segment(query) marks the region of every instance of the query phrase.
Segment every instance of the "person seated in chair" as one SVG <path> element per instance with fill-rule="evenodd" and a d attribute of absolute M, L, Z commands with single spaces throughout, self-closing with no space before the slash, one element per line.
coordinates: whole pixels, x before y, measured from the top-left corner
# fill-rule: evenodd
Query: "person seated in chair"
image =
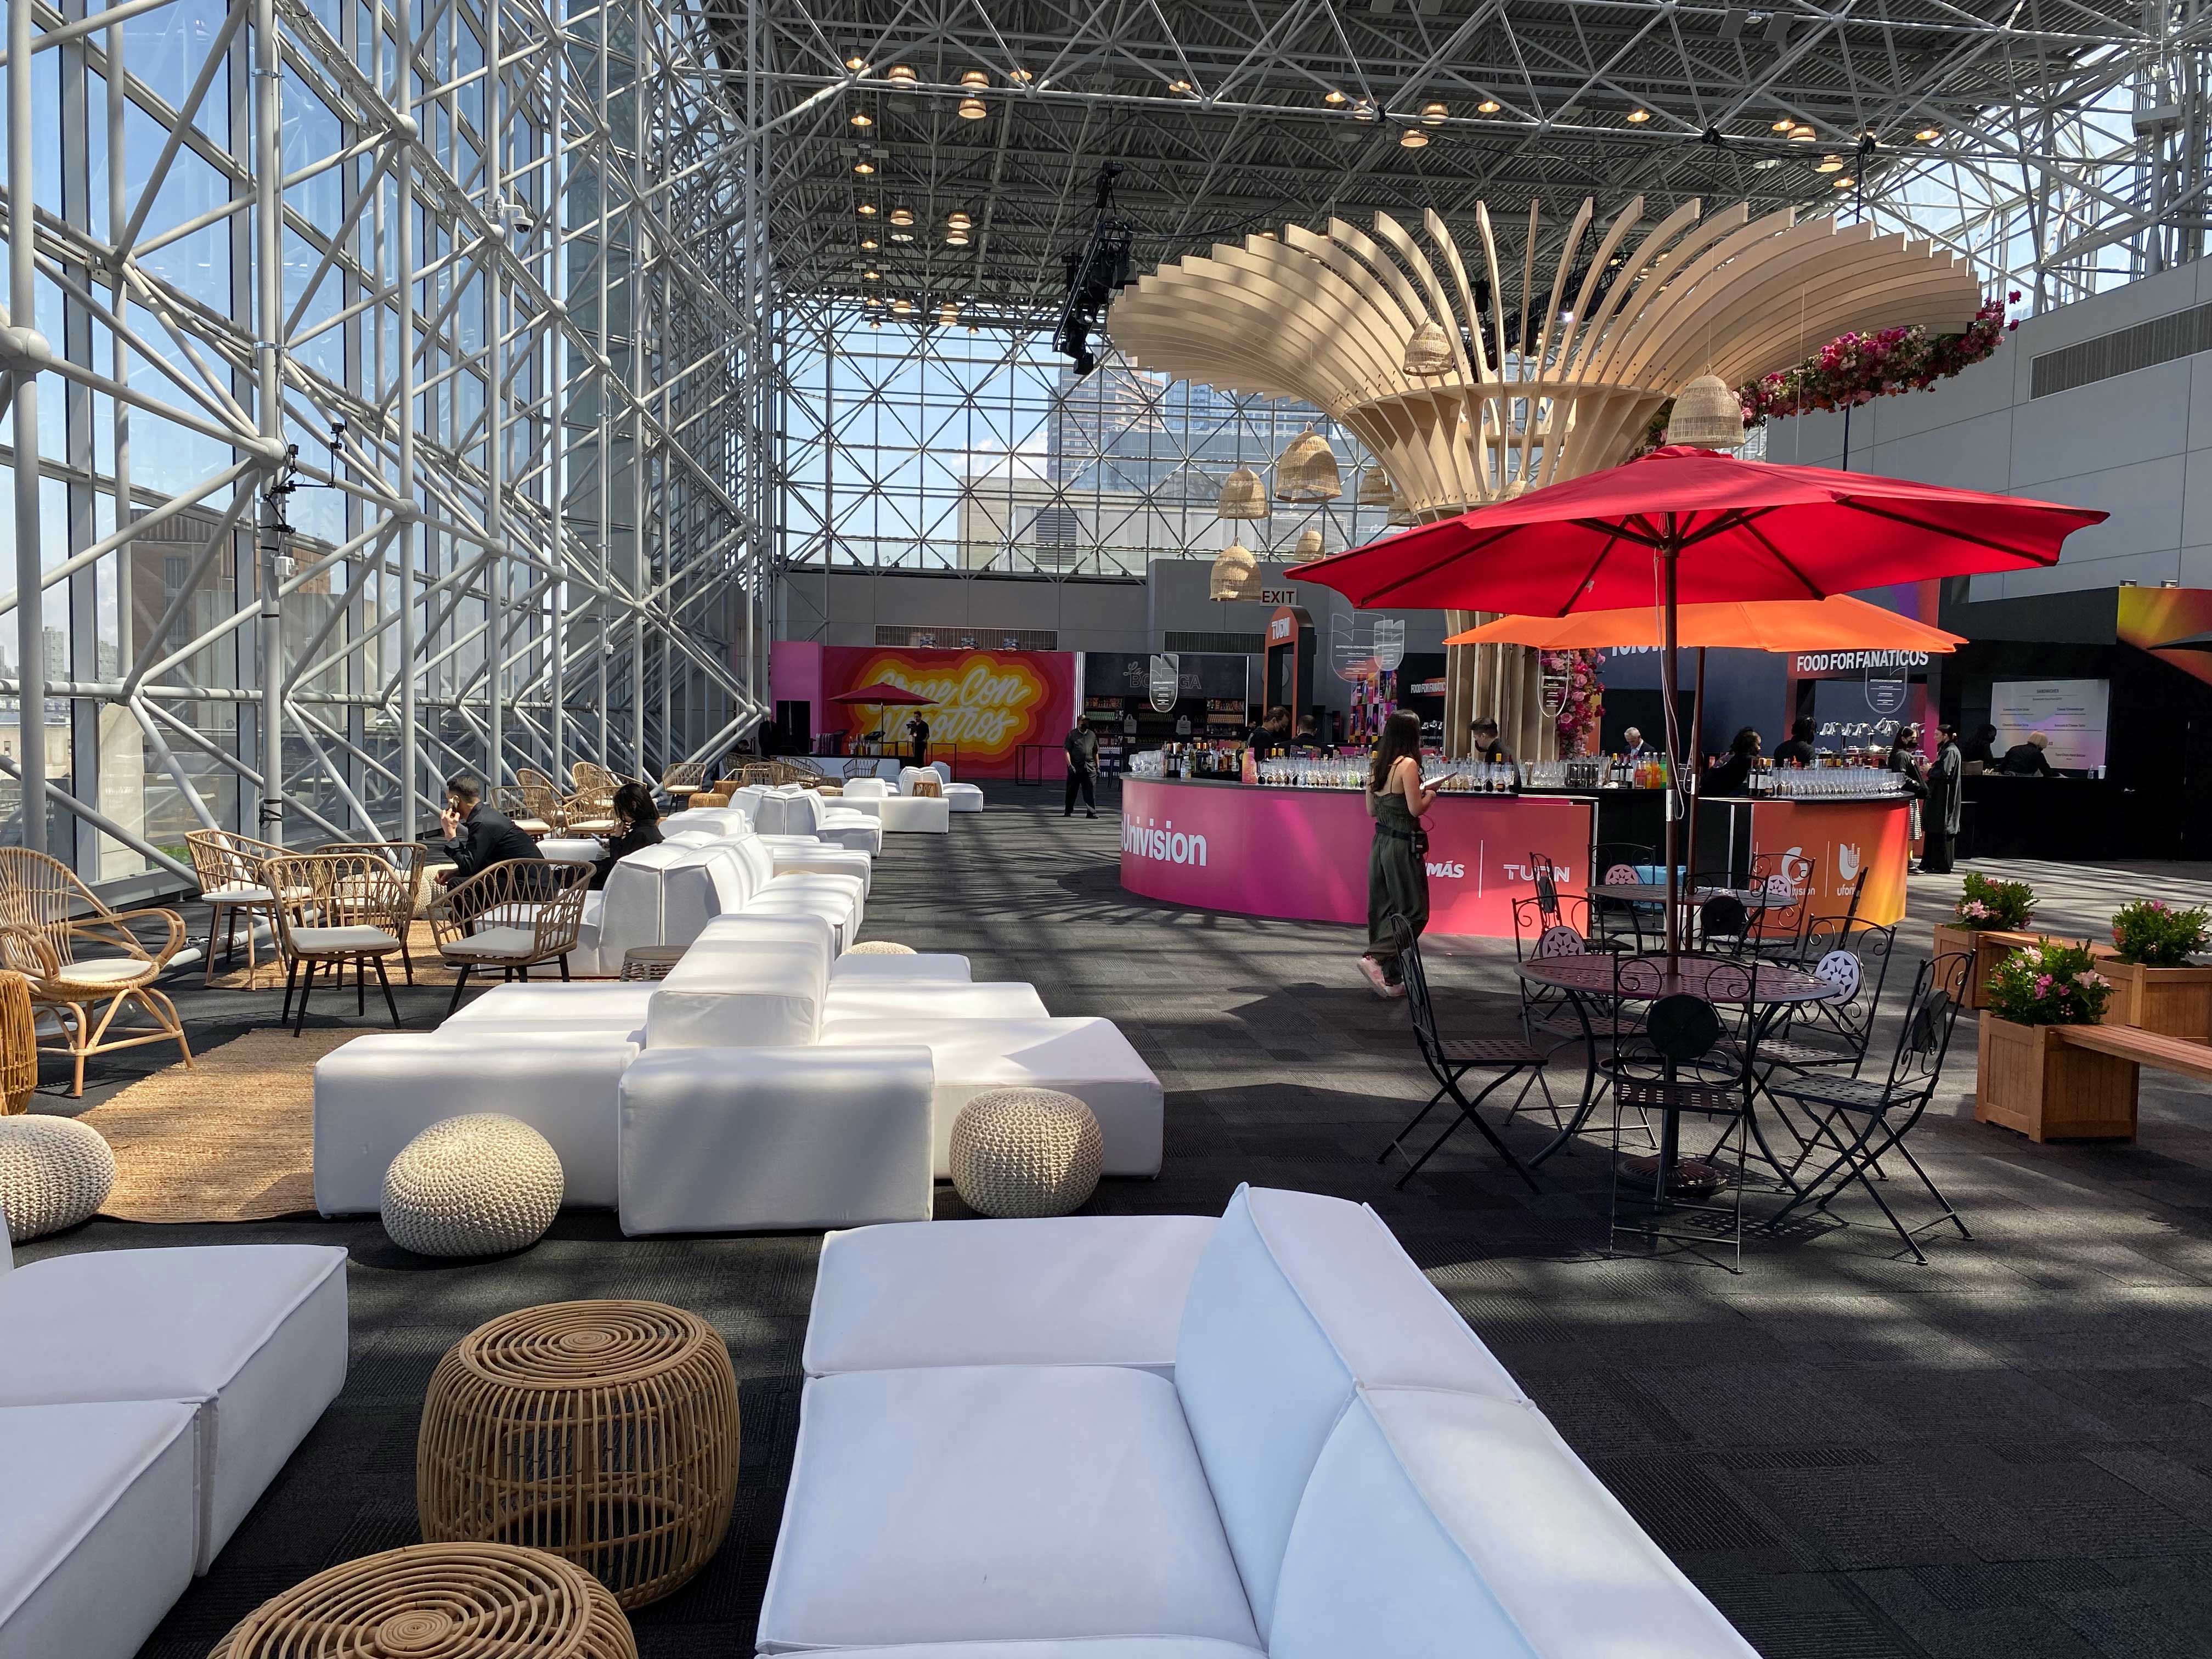
<path fill-rule="evenodd" d="M 514 860 L 543 860 L 538 843 L 503 813 L 482 801 L 483 786 L 475 776 L 462 773 L 447 781 L 447 803 L 439 817 L 446 836 L 441 851 L 453 862 L 453 869 L 435 872 L 441 884 L 456 884 L 498 863 Z"/>
<path fill-rule="evenodd" d="M 590 885 L 592 890 L 602 890 L 614 866 L 624 857 L 644 848 L 661 843 L 664 838 L 659 823 L 659 811 L 647 789 L 640 782 L 628 781 L 619 787 L 612 798 L 612 813 L 617 825 L 617 834 L 605 839 L 606 856 L 594 861 L 594 872 Z"/>

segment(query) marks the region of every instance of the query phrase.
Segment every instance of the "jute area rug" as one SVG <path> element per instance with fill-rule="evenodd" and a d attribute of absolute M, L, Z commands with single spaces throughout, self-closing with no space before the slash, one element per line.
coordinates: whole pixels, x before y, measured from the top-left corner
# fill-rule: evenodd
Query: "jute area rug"
<path fill-rule="evenodd" d="M 360 1032 L 325 1028 L 293 1037 L 289 1030 L 255 1030 L 196 1056 L 192 1068 L 177 1064 L 127 1087 L 82 1115 L 107 1139 L 116 1159 L 117 1180 L 100 1213 L 118 1219 L 153 1224 L 259 1220 L 313 1210 L 313 1071 L 316 1060 Z"/>

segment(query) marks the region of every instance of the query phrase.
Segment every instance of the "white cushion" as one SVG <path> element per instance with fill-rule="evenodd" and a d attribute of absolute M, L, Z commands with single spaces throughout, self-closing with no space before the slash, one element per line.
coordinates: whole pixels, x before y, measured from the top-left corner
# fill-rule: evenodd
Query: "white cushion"
<path fill-rule="evenodd" d="M 640 1050 L 624 1032 L 538 1027 L 519 1033 L 373 1033 L 355 1038 L 316 1062 L 313 1176 L 318 1210 L 327 1215 L 377 1212 L 385 1170 L 409 1140 L 433 1122 L 492 1107 L 532 1127 L 552 1145 L 563 1169 L 568 1206 L 613 1208 L 617 1200 L 617 1088 L 622 1072 Z"/>
<path fill-rule="evenodd" d="M 1258 1650 L 1243 1644 L 1170 1636 L 1091 1638 L 1079 1643 L 1063 1641 L 902 1644 L 894 1647 L 840 1648 L 834 1650 L 834 1659 L 1263 1659 Z"/>
<path fill-rule="evenodd" d="M 1274 1659 L 1339 1659 L 1346 1653 L 1387 1654 L 1396 1659 L 1462 1659 L 1462 1656 L 1634 1656 L 1634 1659 L 1755 1659 L 1753 1650 L 1657 1547 L 1529 1405 L 1441 1389 L 1364 1389 L 1330 1433 L 1300 1504 L 1285 1555 L 1268 1650 Z"/>
<path fill-rule="evenodd" d="M 1277 1580 L 1293 1519 L 1314 1462 L 1358 1384 L 1419 1386 L 1480 1392 L 1512 1402 L 1524 1398 L 1510 1376 L 1414 1266 L 1382 1222 L 1362 1206 L 1314 1194 L 1243 1187 L 1233 1197 L 1194 1278 L 1178 1340 L 1174 1379 L 1263 1637 L 1270 1637 Z"/>
<path fill-rule="evenodd" d="M 467 961 L 486 959 L 518 959 L 532 955 L 537 948 L 536 931 L 515 927 L 493 927 L 448 942 L 441 947 L 441 957 Z"/>
<path fill-rule="evenodd" d="M 0 1406 L 32 1406 L 73 1401 L 182 1400 L 202 1413 L 198 1570 L 204 1571 L 343 1385 L 349 1359 L 345 1250 L 321 1246 L 240 1245 L 84 1252 L 40 1260 L 0 1279 Z"/>
<path fill-rule="evenodd" d="M 944 797 L 927 798 L 889 794 L 882 798 L 846 797 L 852 807 L 878 819 L 885 833 L 948 833 L 950 802 Z"/>
<path fill-rule="evenodd" d="M 951 813 L 980 812 L 985 810 L 985 800 L 982 790 L 977 786 L 963 783 L 949 783 L 943 786 L 943 793 Z"/>
<path fill-rule="evenodd" d="M 522 982 L 494 984 L 443 1021 L 440 1030 L 470 1030 L 496 1025 L 512 1028 L 532 1024 L 632 1030 L 644 1026 L 649 999 L 656 986 L 653 982 L 632 981 L 616 984 Z"/>
<path fill-rule="evenodd" d="M 931 1072 L 927 1051 L 919 1048 L 860 1049 L 694 1048 L 648 1052 L 627 1069 L 621 1085 L 620 1219 L 624 1234 L 825 1228 L 872 1221 L 928 1220 L 933 1196 L 930 1160 Z"/>
<path fill-rule="evenodd" d="M 738 939 L 719 934 L 698 939 L 657 987 L 647 1005 L 647 1048 L 769 1048 L 813 1044 L 818 1037 L 828 988 L 828 957 L 818 938 Z"/>
<path fill-rule="evenodd" d="M 847 779 L 842 787 L 842 800 L 848 803 L 866 799 L 881 799 L 894 793 L 890 784 L 879 777 Z"/>
<path fill-rule="evenodd" d="M 665 834 L 660 844 L 683 846 L 695 848 L 711 846 L 725 837 L 707 827 Z"/>
<path fill-rule="evenodd" d="M 674 835 L 700 830 L 719 838 L 735 832 L 743 832 L 750 827 L 747 813 L 741 808 L 732 805 L 719 808 L 691 807 L 669 815 L 659 821 L 665 839 Z"/>
<path fill-rule="evenodd" d="M 839 946 L 836 926 L 825 919 L 809 915 L 779 916 L 744 912 L 718 917 L 702 930 L 698 941 L 741 946 L 750 943 L 803 943 L 818 945 L 825 959 L 835 961 Z"/>
<path fill-rule="evenodd" d="M 1056 1090 L 1083 1100 L 1098 1118 L 1103 1139 L 1103 1174 L 1156 1176 L 1161 1160 L 1163 1096 L 1158 1080 L 1110 1021 L 1092 1018 L 1055 1018 L 1044 1019 L 825 1020 L 819 1041 L 846 1045 L 922 1042 L 931 1049 L 935 1073 L 934 1168 L 938 1176 L 949 1177 L 951 1127 L 961 1109 L 986 1089 L 1018 1087 Z"/>
<path fill-rule="evenodd" d="M 941 1221 L 926 1229 L 866 1228 L 832 1234 L 823 1242 L 805 1343 L 804 1368 L 809 1374 L 939 1365 L 1107 1364 L 1170 1370 L 1192 1274 L 1218 1222 L 1213 1216 L 1076 1216 L 1046 1219 Z"/>
<path fill-rule="evenodd" d="M 81 958 L 64 963 L 58 978 L 82 983 L 98 984 L 125 982 L 153 976 L 157 971 L 150 961 L 141 957 L 111 957 Z M 375 929 L 362 929 L 363 933 L 376 933 Z M 379 935 L 389 941 L 389 935 Z"/>
<path fill-rule="evenodd" d="M 241 884 L 232 884 L 203 890 L 202 896 L 204 902 L 234 903 L 272 902 L 274 895 L 266 886 Z"/>
<path fill-rule="evenodd" d="M 891 980 L 951 982 L 967 982 L 972 975 L 969 958 L 960 955 L 924 952 L 905 955 L 846 953 L 837 957 L 831 965 L 830 976 L 833 981 L 842 980 Z"/>
<path fill-rule="evenodd" d="M 1115 1367 L 991 1366 L 854 1372 L 808 1382 L 783 1522 L 757 1631 L 763 1652 L 878 1644 L 1175 1635 L 1257 1646 L 1249 1612 L 1170 1383 L 1146 1372 Z"/>
<path fill-rule="evenodd" d="M 825 1020 L 856 1019 L 875 1021 L 982 1018 L 1012 1019 L 1050 1018 L 1034 987 L 1024 982 L 944 983 L 925 981 L 849 980 L 830 981 L 824 1009 Z"/>
<path fill-rule="evenodd" d="M 196 1532 L 194 1409 L 178 1401 L 60 1404 L 0 1409 L 0 1653 L 10 1659 L 131 1659 L 194 1576 Z"/>

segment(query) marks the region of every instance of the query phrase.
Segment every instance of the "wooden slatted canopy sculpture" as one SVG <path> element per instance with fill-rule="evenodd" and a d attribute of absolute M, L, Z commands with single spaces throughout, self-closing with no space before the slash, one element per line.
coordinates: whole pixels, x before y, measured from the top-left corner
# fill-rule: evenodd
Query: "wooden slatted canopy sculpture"
<path fill-rule="evenodd" d="M 1540 207 L 1531 202 L 1520 260 L 1501 260 L 1487 204 L 1474 210 L 1479 246 L 1470 258 L 1432 210 L 1413 230 L 1379 213 L 1370 234 L 1333 218 L 1322 232 L 1296 226 L 1161 266 L 1121 295 L 1110 316 L 1115 344 L 1135 365 L 1231 391 L 1309 402 L 1351 429 L 1382 466 L 1411 523 L 1426 522 L 1626 460 L 1662 407 L 1696 376 L 1712 374 L 1731 387 L 1796 363 L 1840 334 L 1917 323 L 1938 334 L 1964 331 L 1980 306 L 1980 289 L 1967 263 L 1928 243 L 1783 210 L 1754 219 L 1742 204 L 1706 216 L 1693 200 L 1647 227 L 1640 196 L 1601 228 L 1587 198 L 1540 264 Z M 1518 646 L 1450 647 L 1447 659 L 1446 733 L 1457 750 L 1477 710 L 1496 715 L 1508 743 L 1526 757 L 1554 754 L 1557 735 L 1542 715 L 1536 656 Z M 1452 613 L 1455 632 L 1481 620 L 1473 613 Z"/>

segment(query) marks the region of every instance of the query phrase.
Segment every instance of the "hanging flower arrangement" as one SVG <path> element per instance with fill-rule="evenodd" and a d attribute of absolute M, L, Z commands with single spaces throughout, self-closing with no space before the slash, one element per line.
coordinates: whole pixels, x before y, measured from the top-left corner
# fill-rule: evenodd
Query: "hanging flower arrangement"
<path fill-rule="evenodd" d="M 1604 659 L 1602 653 L 1595 650 L 1543 651 L 1540 654 L 1540 671 L 1547 679 L 1564 684 L 1564 694 L 1557 722 L 1561 757 L 1571 757 L 1586 753 L 1595 739 L 1601 713 L 1602 689 L 1599 670 Z"/>
<path fill-rule="evenodd" d="M 1747 429 L 1767 420 L 1819 410 L 1834 411 L 1929 386 L 1990 356 L 2004 334 L 2016 326 L 2003 318 L 2008 304 L 2021 299 L 2019 291 L 1984 302 L 1965 332 L 1935 335 L 1918 325 L 1901 325 L 1871 334 L 1845 333 L 1801 363 L 1747 384 L 1737 390 Z M 1638 446 L 1638 455 L 1660 446 L 1673 410 L 1671 400 L 1656 414 Z"/>

